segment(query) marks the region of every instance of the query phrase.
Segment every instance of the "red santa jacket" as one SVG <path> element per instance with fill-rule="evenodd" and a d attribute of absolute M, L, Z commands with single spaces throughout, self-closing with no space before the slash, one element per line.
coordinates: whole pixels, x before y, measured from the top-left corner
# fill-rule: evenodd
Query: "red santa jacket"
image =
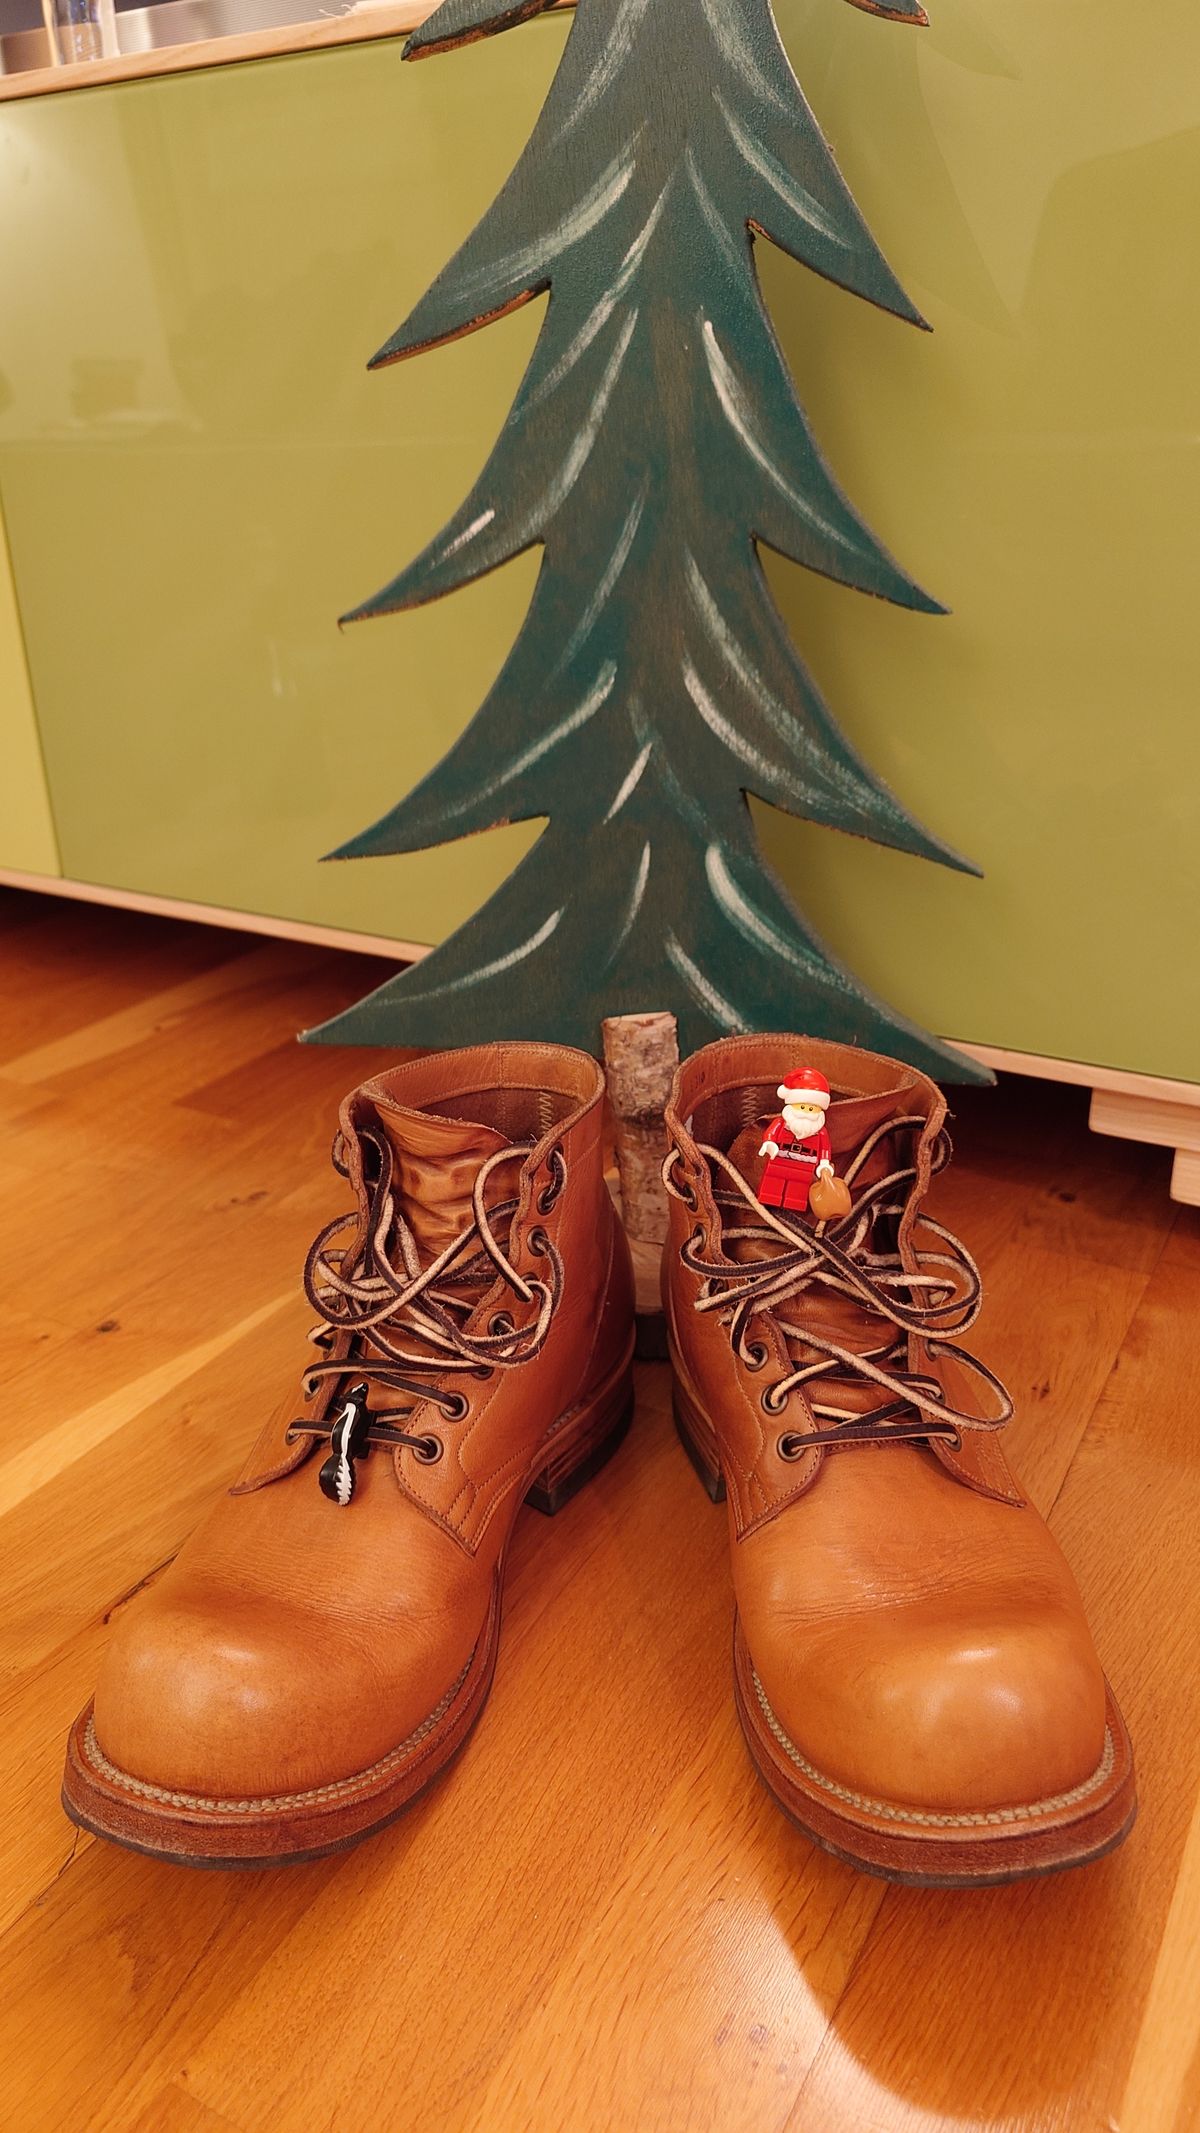
<path fill-rule="evenodd" d="M 776 1118 L 764 1134 L 764 1141 L 773 1141 L 782 1153 L 793 1151 L 802 1159 L 812 1157 L 816 1163 L 825 1160 L 832 1161 L 832 1151 L 828 1130 L 823 1126 L 814 1134 L 800 1140 L 787 1125 L 781 1116 Z"/>

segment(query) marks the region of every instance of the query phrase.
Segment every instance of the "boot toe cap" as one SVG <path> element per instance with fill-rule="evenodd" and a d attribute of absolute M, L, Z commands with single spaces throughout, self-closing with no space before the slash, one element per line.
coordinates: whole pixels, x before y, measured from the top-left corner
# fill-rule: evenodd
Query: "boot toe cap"
<path fill-rule="evenodd" d="M 1105 1729 L 1105 1684 L 1090 1641 L 1069 1615 L 1042 1615 L 1037 1621 L 878 1625 L 868 1644 L 859 1629 L 825 1642 L 797 1665 L 796 1648 L 765 1653 L 759 1677 L 776 1717 L 795 1747 L 820 1775 L 864 1798 L 937 1811 L 986 1812 L 1055 1798 L 1087 1780 L 1101 1762 Z"/>
<path fill-rule="evenodd" d="M 155 1788 L 213 1799 L 268 1799 L 352 1778 L 398 1746 L 419 1726 L 440 1693 L 426 1664 L 400 1670 L 398 1679 L 383 1679 L 367 1639 L 356 1640 L 342 1629 L 333 1649 L 320 1621 L 260 1604 L 237 1613 L 192 1605 L 156 1609 L 129 1619 L 110 1645 L 97 1685 L 92 1719 L 99 1750 L 119 1771 Z"/>

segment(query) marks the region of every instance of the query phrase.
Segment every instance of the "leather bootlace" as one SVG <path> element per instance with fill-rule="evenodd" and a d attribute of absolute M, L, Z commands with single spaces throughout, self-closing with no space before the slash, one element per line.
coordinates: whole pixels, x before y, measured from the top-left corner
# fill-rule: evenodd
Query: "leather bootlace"
<path fill-rule="evenodd" d="M 518 1208 L 515 1196 L 488 1208 L 484 1198 L 491 1175 L 507 1164 L 528 1160 L 529 1148 L 519 1145 L 497 1150 L 482 1162 L 472 1187 L 470 1220 L 458 1236 L 424 1267 L 414 1234 L 400 1209 L 394 1187 L 394 1159 L 390 1142 L 367 1131 L 361 1143 L 375 1154 L 374 1176 L 364 1182 L 365 1204 L 331 1221 L 318 1233 L 303 1268 L 305 1293 L 318 1318 L 308 1337 L 322 1352 L 301 1377 L 302 1396 L 311 1400 L 325 1380 L 355 1378 L 335 1419 L 299 1418 L 290 1425 L 288 1437 L 331 1438 L 333 1476 L 321 1484 L 342 1503 L 353 1493 L 353 1459 L 377 1444 L 408 1446 L 428 1464 L 441 1455 L 440 1438 L 408 1433 L 396 1425 L 419 1403 L 433 1402 L 450 1422 L 462 1420 L 470 1406 L 465 1394 L 435 1382 L 451 1371 L 483 1379 L 531 1360 L 544 1345 L 562 1288 L 563 1261 L 545 1230 L 535 1226 L 528 1235 L 529 1250 L 547 1261 L 549 1279 L 525 1278 L 514 1265 L 496 1230 Z M 533 1315 L 520 1325 L 510 1311 L 494 1312 L 486 1329 L 468 1329 L 484 1284 L 498 1275 L 512 1292 L 515 1307 L 532 1308 Z M 549 1157 L 552 1178 L 536 1202 L 538 1213 L 548 1213 L 566 1181 L 567 1163 L 556 1148 Z M 349 1177 L 343 1134 L 337 1134 L 331 1159 L 340 1176 Z M 368 1403 L 371 1385 L 393 1396 L 385 1411 L 373 1411 Z M 356 1237 L 339 1246 L 334 1240 L 353 1227 Z M 393 1404 L 395 1395 L 408 1394 L 411 1405 Z"/>
<path fill-rule="evenodd" d="M 906 1267 L 898 1245 L 879 1249 L 879 1239 L 897 1234 L 917 1182 L 916 1165 L 902 1165 L 863 1188 L 843 1218 L 814 1226 L 789 1222 L 764 1204 L 724 1152 L 703 1144 L 698 1150 L 711 1167 L 724 1244 L 774 1247 L 765 1258 L 707 1260 L 702 1256 L 703 1230 L 695 1229 L 682 1250 L 683 1263 L 704 1282 L 693 1308 L 727 1321 L 732 1345 L 747 1369 L 761 1369 L 770 1351 L 752 1336 L 755 1317 L 769 1313 L 785 1339 L 802 1345 L 814 1359 L 799 1364 L 763 1390 L 762 1406 L 769 1415 L 782 1416 L 793 1393 L 806 1387 L 810 1413 L 823 1427 L 780 1436 L 779 1453 L 793 1460 L 810 1448 L 846 1443 L 939 1438 L 958 1448 L 963 1432 L 995 1432 L 1010 1420 L 1014 1404 L 996 1374 L 946 1336 L 968 1332 L 982 1308 L 982 1285 L 978 1267 L 962 1242 L 918 1205 L 912 1218 L 911 1265 Z M 878 1343 L 861 1350 L 845 1346 L 812 1324 L 797 1324 L 783 1313 L 803 1296 L 847 1298 L 887 1329 Z M 909 1335 L 919 1335 L 930 1359 L 950 1359 L 991 1390 L 999 1412 L 980 1416 L 949 1404 L 938 1381 L 908 1367 Z M 867 1138 L 842 1173 L 851 1188 L 882 1138 L 926 1122 L 918 1115 L 887 1120 Z M 837 1384 L 876 1387 L 888 1397 L 868 1412 L 836 1402 Z M 694 1208 L 694 1195 L 673 1176 L 682 1151 L 672 1148 L 662 1170 L 668 1191 Z M 951 1156 L 950 1136 L 941 1130 L 933 1142 L 930 1176 L 943 1169 Z"/>

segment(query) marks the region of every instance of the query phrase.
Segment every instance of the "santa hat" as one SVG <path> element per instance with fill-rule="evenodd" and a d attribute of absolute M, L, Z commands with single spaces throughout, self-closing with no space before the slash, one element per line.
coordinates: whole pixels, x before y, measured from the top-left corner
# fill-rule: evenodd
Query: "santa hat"
<path fill-rule="evenodd" d="M 777 1089 L 777 1095 L 784 1104 L 800 1104 L 827 1110 L 831 1100 L 831 1092 L 829 1082 L 819 1071 L 809 1068 L 801 1068 L 788 1073 Z"/>

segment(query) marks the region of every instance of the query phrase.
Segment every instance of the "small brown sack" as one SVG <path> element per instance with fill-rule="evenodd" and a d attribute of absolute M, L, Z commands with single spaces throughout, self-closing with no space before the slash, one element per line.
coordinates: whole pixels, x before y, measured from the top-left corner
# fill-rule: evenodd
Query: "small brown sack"
<path fill-rule="evenodd" d="M 813 1180 L 809 1193 L 809 1209 L 819 1222 L 825 1222 L 840 1219 L 848 1215 L 851 1209 L 851 1193 L 844 1180 L 837 1176 L 817 1175 Z"/>

